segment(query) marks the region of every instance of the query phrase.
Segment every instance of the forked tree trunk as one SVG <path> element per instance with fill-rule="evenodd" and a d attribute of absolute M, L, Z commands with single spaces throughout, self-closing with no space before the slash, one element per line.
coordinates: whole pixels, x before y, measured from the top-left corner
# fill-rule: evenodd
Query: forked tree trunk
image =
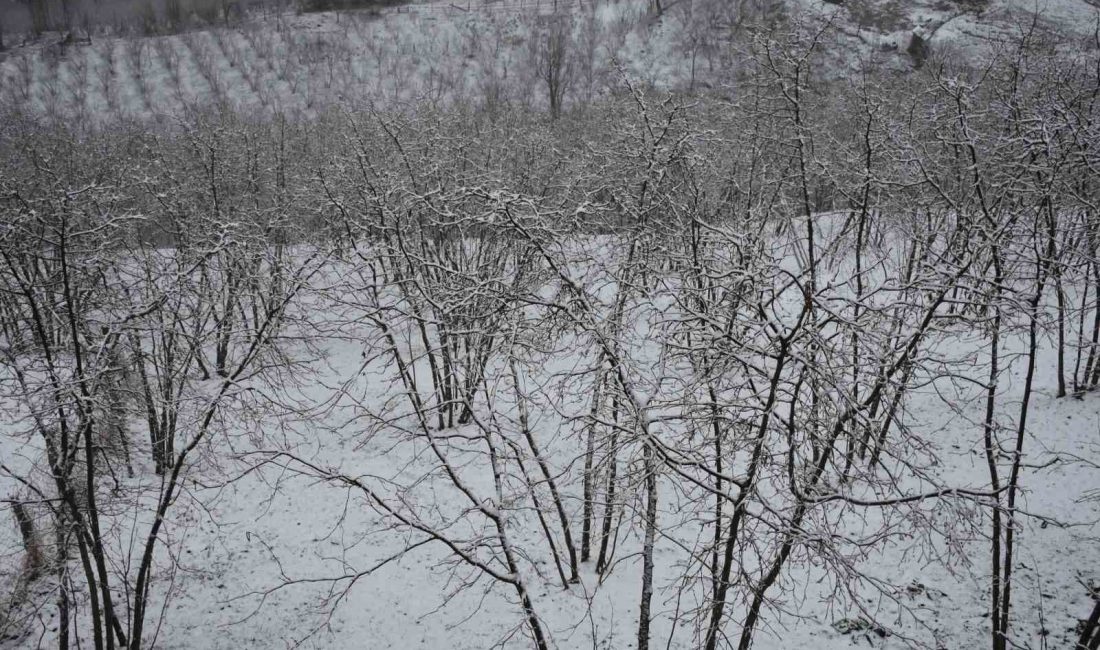
<path fill-rule="evenodd" d="M 614 427 L 611 438 L 606 462 L 608 466 L 608 470 L 604 499 L 604 505 L 601 530 L 600 547 L 596 568 L 598 574 L 603 575 L 609 568 L 611 557 L 609 553 L 609 542 L 611 538 L 618 479 L 617 474 L 618 420 L 619 406 L 618 397 L 614 396 L 612 400 L 612 422 Z"/>
<path fill-rule="evenodd" d="M 604 356 L 600 355 L 599 367 L 593 392 L 593 398 L 590 413 L 590 420 L 586 433 L 586 438 L 584 462 L 583 491 L 582 535 L 581 546 L 581 563 L 590 561 L 592 528 L 594 514 L 595 488 L 594 466 L 596 423 L 603 397 L 602 390 L 604 382 L 603 361 Z"/>

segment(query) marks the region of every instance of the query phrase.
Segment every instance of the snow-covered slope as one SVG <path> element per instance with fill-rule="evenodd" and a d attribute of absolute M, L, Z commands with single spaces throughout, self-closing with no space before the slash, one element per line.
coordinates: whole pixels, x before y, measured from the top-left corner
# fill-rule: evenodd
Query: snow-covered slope
<path fill-rule="evenodd" d="M 196 108 L 234 109 L 249 115 L 312 116 L 333 105 L 374 103 L 385 107 L 412 103 L 526 106 L 543 110 L 548 102 L 540 72 L 547 40 L 554 31 L 566 34 L 568 42 L 566 106 L 583 105 L 599 97 L 619 81 L 619 66 L 638 81 L 660 88 L 691 91 L 724 86 L 737 67 L 737 46 L 744 41 L 742 26 L 765 16 L 784 15 L 805 25 L 830 23 L 837 31 L 829 55 L 839 76 L 870 55 L 901 70 L 911 69 L 931 52 L 944 51 L 962 61 L 977 61 L 1007 39 L 1017 38 L 1035 22 L 1042 32 L 1075 42 L 1088 37 L 1096 27 L 1097 8 L 1085 0 L 991 0 L 987 2 L 867 0 L 788 0 L 781 12 L 761 2 L 727 3 L 723 0 L 684 0 L 668 4 L 659 17 L 648 0 L 605 3 L 504 0 L 496 2 L 429 2 L 362 12 L 256 15 L 231 28 L 220 27 L 166 36 L 119 38 L 95 35 L 89 43 L 59 44 L 61 37 L 53 34 L 0 55 L 0 103 L 44 115 L 93 122 L 131 118 L 165 121 Z"/>

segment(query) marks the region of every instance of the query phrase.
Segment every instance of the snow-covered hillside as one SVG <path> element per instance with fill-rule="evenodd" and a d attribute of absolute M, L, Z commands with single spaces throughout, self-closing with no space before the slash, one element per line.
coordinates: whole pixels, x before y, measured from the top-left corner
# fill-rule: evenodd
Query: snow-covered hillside
<path fill-rule="evenodd" d="M 545 108 L 549 100 L 543 82 L 547 40 L 560 32 L 565 37 L 565 106 L 586 106 L 615 86 L 622 71 L 655 88 L 705 92 L 729 86 L 738 69 L 739 48 L 746 47 L 746 25 L 781 15 L 806 25 L 831 25 L 829 51 L 835 76 L 849 75 L 865 58 L 874 57 L 908 71 L 935 51 L 963 61 L 979 61 L 993 49 L 1036 24 L 1041 32 L 1069 40 L 1071 50 L 1095 31 L 1098 9 L 1084 0 L 992 0 L 988 2 L 861 0 L 794 0 L 780 9 L 759 1 L 682 0 L 668 3 L 658 17 L 650 0 L 591 2 L 539 0 L 416 3 L 378 10 L 329 13 L 253 15 L 231 28 L 215 27 L 166 36 L 112 37 L 107 34 L 65 44 L 55 33 L 0 54 L 0 102 L 35 113 L 68 120 L 142 119 L 165 122 L 197 108 L 233 109 L 249 115 L 314 116 L 330 107 L 374 104 L 385 108 L 416 103 L 497 106 L 505 104 Z"/>

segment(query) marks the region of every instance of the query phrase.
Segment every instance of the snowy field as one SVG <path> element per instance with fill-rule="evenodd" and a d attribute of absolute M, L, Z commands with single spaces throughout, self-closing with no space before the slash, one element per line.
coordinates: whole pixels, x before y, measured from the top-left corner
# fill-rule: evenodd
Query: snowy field
<path fill-rule="evenodd" d="M 196 455 L 165 535 L 154 592 L 158 601 L 170 595 L 151 643 L 164 648 L 313 647 L 321 648 L 528 647 L 516 594 L 455 558 L 448 547 L 387 514 L 378 502 L 336 476 L 361 481 L 394 509 L 463 542 L 490 534 L 440 463 L 445 457 L 477 500 L 502 513 L 536 611 L 555 647 L 632 648 L 637 620 L 645 493 L 638 476 L 638 441 L 620 448 L 621 497 L 616 502 L 615 562 L 602 579 L 591 563 L 581 563 L 578 583 L 562 588 L 523 481 L 511 475 L 499 493 L 481 440 L 484 426 L 511 444 L 523 444 L 516 397 L 524 394 L 531 430 L 560 489 L 566 516 L 574 523 L 582 518 L 583 446 L 593 402 L 593 341 L 573 335 L 554 338 L 533 305 L 526 313 L 487 365 L 485 393 L 472 400 L 481 424 L 467 424 L 419 434 L 384 338 L 358 302 L 368 290 L 362 268 L 336 266 L 315 280 L 316 293 L 304 304 L 290 341 L 305 335 L 311 343 L 288 350 L 302 365 L 278 384 L 256 383 L 262 399 L 241 398 Z M 951 488 L 988 492 L 983 436 L 983 375 L 988 372 L 987 339 L 967 328 L 947 325 L 926 347 L 926 376 L 915 376 L 881 467 L 827 490 L 867 499 L 922 494 L 932 495 L 901 506 L 867 507 L 830 502 L 815 506 L 800 550 L 784 568 L 754 648 L 828 647 L 959 648 L 984 646 L 988 632 L 988 511 L 983 500 L 937 494 Z M 1090 605 L 1085 585 L 1096 578 L 1100 470 L 1093 461 L 1100 445 L 1100 399 L 1092 392 L 1056 398 L 1052 345 L 1045 339 L 1039 354 L 1020 484 L 1014 641 L 1024 647 L 1067 647 Z M 659 471 L 652 638 L 670 648 L 695 648 L 702 644 L 698 612 L 708 579 L 694 565 L 711 532 L 700 496 L 672 465 Z M 644 400 L 656 436 L 671 455 L 703 454 L 690 431 L 691 370 L 668 370 L 666 335 L 652 329 L 675 311 L 675 277 L 665 277 L 628 306 L 625 369 L 638 383 L 658 384 Z M 600 238 L 582 244 L 569 271 L 606 305 L 615 302 L 613 277 L 630 243 Z M 1026 361 L 1023 335 L 1007 336 L 997 394 L 1005 429 L 1011 429 L 1021 398 Z M 11 472 L 41 476 L 41 443 L 9 425 L 2 456 Z M 155 476 L 139 420 L 131 425 L 135 474 L 113 489 L 137 495 L 155 493 Z M 783 494 L 783 441 L 777 437 L 773 471 L 758 485 L 762 500 L 749 510 L 764 523 L 769 509 L 794 506 Z M 417 331 L 407 322 L 394 330 L 400 354 L 412 361 L 420 392 L 430 395 L 429 365 Z M 6 641 L 6 647 L 50 646 L 51 617 L 44 611 Z M 765 548 L 741 548 L 742 571 L 763 560 L 774 531 L 753 527 Z M 16 566 L 22 552 L 15 527 L 2 528 L 5 565 Z M 131 518 L 146 519 L 138 510 L 117 512 L 116 542 L 125 546 Z M 730 474 L 744 473 L 744 441 L 729 439 L 736 467 Z M 380 303 L 408 317 L 395 291 Z M 817 217 L 823 235 L 836 228 L 840 217 Z M 852 261 L 838 258 L 831 277 L 841 277 Z M 8 474 L 2 486 L 8 494 L 21 489 Z M 548 287 L 535 292 L 551 300 L 556 290 Z M 740 409 L 733 388 L 727 409 Z M 517 368 L 503 363 L 504 354 L 514 354 Z M 499 548 L 480 551 L 499 562 Z"/>
<path fill-rule="evenodd" d="M 202 477 L 212 485 L 188 490 L 202 505 L 182 503 L 173 535 L 183 540 L 174 598 L 158 648 L 230 648 L 298 644 L 320 648 L 489 648 L 509 638 L 504 647 L 527 647 L 530 642 L 515 632 L 523 623 L 512 594 L 481 585 L 461 590 L 471 571 L 455 568 L 445 549 L 425 545 L 356 580 L 289 586 L 262 597 L 285 581 L 356 575 L 393 557 L 419 538 L 389 529 L 393 523 L 376 514 L 361 494 L 271 467 L 236 478 L 252 464 L 248 451 L 286 447 L 315 464 L 357 476 L 401 482 L 430 471 L 432 464 L 419 445 L 393 451 L 391 441 L 364 441 L 354 432 L 336 433 L 300 424 L 279 443 L 255 446 L 242 439 L 222 441 L 208 453 L 241 459 L 227 468 L 232 481 L 219 472 Z M 981 512 L 935 514 L 937 504 L 927 503 L 900 517 L 928 518 L 953 535 L 913 531 L 857 560 L 869 581 L 838 600 L 828 574 L 810 563 L 794 567 L 784 579 L 793 589 L 780 606 L 791 613 L 770 616 L 754 647 L 780 649 L 813 646 L 831 648 L 983 647 L 987 641 L 988 603 L 981 595 L 987 573 L 988 542 L 976 529 Z M 1100 555 L 1096 543 L 1100 470 L 1088 461 L 1100 445 L 1100 409 L 1095 395 L 1055 400 L 1049 373 L 1038 382 L 1026 470 L 1023 477 L 1025 521 L 1020 536 L 1017 610 L 1018 644 L 1033 647 L 1071 647 L 1078 618 L 1086 616 L 1091 606 L 1083 582 L 1093 578 Z M 536 558 L 530 574 L 537 611 L 560 648 L 617 648 L 634 646 L 640 563 L 635 554 L 640 540 L 625 538 L 621 563 L 602 585 L 591 566 L 582 566 L 581 583 L 565 590 L 553 582 L 553 569 L 547 557 Z M 952 412 L 958 399 L 947 385 L 916 391 L 906 418 L 927 436 L 943 463 L 928 470 L 929 485 L 981 488 L 982 457 L 978 405 Z M 698 632 L 685 622 L 672 623 L 685 608 L 677 568 L 698 534 L 698 524 L 681 510 L 675 493 L 663 490 L 659 518 L 675 538 L 658 542 L 654 638 L 674 648 L 699 647 Z M 329 350 L 337 366 L 322 381 L 334 385 L 359 375 L 359 347 L 336 343 Z M 511 526 L 516 545 L 536 552 L 541 544 L 536 521 L 518 516 Z M 862 617 L 889 630 L 888 638 L 862 629 L 845 634 L 837 623 Z M 453 508 L 458 499 L 445 484 L 417 486 Z M 1008 405 L 1019 399 L 1020 371 L 1009 374 L 1004 399 Z M 548 446 L 569 435 L 546 425 L 537 431 Z M 477 488 L 491 492 L 491 477 L 471 468 Z M 848 521 L 855 534 L 878 525 L 874 522 Z M 369 394 L 385 380 L 378 378 L 355 387 Z M 566 500 L 571 514 L 580 516 L 579 494 Z M 557 456 L 558 472 L 574 461 L 565 451 Z M 969 349 L 963 341 L 951 352 L 962 355 Z"/>

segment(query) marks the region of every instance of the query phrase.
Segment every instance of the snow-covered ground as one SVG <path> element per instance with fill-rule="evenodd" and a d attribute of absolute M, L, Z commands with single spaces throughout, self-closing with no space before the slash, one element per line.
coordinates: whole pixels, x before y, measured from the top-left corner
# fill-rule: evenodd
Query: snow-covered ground
<path fill-rule="evenodd" d="M 455 561 L 448 549 L 385 517 L 359 489 L 301 474 L 303 463 L 367 481 L 384 497 L 442 514 L 464 508 L 462 498 L 441 473 L 423 438 L 371 422 L 363 413 L 384 413 L 401 394 L 379 340 L 345 307 L 313 297 L 307 308 L 321 328 L 340 322 L 339 336 L 318 339 L 321 353 L 296 380 L 281 387 L 280 403 L 303 405 L 298 412 L 241 411 L 204 444 L 170 518 L 154 591 L 158 600 L 171 593 L 166 610 L 157 612 L 156 648 L 310 647 L 325 648 L 451 648 L 528 647 L 514 593 Z M 776 604 L 766 615 L 754 647 L 767 650 L 803 647 L 968 648 L 985 646 L 988 638 L 988 510 L 964 499 L 933 499 L 894 511 L 830 509 L 836 543 L 861 579 L 850 583 L 812 555 L 797 556 L 783 574 Z M 1100 466 L 1100 394 L 1088 393 L 1056 399 L 1052 347 L 1046 340 L 1040 356 L 1025 448 L 1014 614 L 1014 642 L 1023 647 L 1066 647 L 1091 604 L 1084 585 L 1099 578 Z M 928 485 L 983 490 L 988 484 L 982 441 L 984 338 L 963 328 L 937 339 L 926 354 L 941 360 L 945 372 L 933 382 L 919 376 L 902 419 L 911 428 L 898 442 L 901 457 L 931 459 L 918 480 L 900 478 L 916 492 Z M 582 566 L 580 583 L 566 590 L 557 583 L 532 513 L 515 510 L 508 530 L 531 563 L 524 569 L 534 606 L 557 648 L 632 648 L 637 622 L 640 564 L 635 532 L 621 539 L 615 569 L 601 585 L 591 563 Z M 575 522 L 580 514 L 578 440 L 591 395 L 572 375 L 587 364 L 588 349 L 566 341 L 537 365 L 523 365 L 524 382 L 531 387 L 532 427 L 564 486 L 567 509 Z M 707 533 L 675 480 L 659 482 L 661 537 L 657 544 L 653 639 L 664 648 L 699 647 L 699 630 L 683 618 L 700 594 L 680 581 L 687 554 Z M 42 452 L 8 426 L 0 437 L 0 458 L 16 473 L 25 473 Z M 474 492 L 492 495 L 493 481 L 484 458 L 468 455 L 459 440 L 452 451 Z M 0 647 L 50 647 L 51 613 L 47 611 Z M 1001 381 L 1001 409 L 1010 420 L 1018 406 L 1025 361 L 1015 358 Z M 0 529 L 0 579 L 10 580 L 21 554 L 15 528 L 7 521 Z M 139 421 L 133 422 L 137 476 L 124 482 L 131 490 L 155 481 Z M 845 544 L 879 529 L 901 533 L 864 549 Z M 635 321 L 636 359 L 649 357 L 645 317 Z M 0 496 L 13 495 L 20 485 L 0 477 Z M 640 504 L 641 488 L 626 500 L 627 517 Z M 515 411 L 502 388 L 498 416 Z M 1012 335 L 1007 350 L 1023 351 L 1022 337 Z M 844 629 L 860 619 L 875 622 L 870 629 Z M 473 424 L 447 432 L 478 437 Z"/>
<path fill-rule="evenodd" d="M 205 512 L 190 510 L 176 598 L 171 605 L 161 643 L 166 648 L 226 648 L 292 645 L 322 625 L 326 626 L 304 645 L 321 648 L 489 648 L 522 623 L 519 609 L 505 590 L 460 590 L 441 547 L 424 546 L 366 576 L 344 593 L 347 581 L 339 583 L 335 599 L 327 585 L 293 585 L 262 599 L 255 594 L 279 585 L 283 578 L 333 577 L 364 570 L 402 550 L 409 538 L 391 532 L 356 493 L 268 470 L 195 495 L 207 504 Z M 1041 372 L 1027 446 L 1023 509 L 1038 516 L 1023 520 L 1015 611 L 1020 645 L 1050 648 L 1070 646 L 1077 620 L 1088 615 L 1092 605 L 1083 583 L 1097 578 L 1100 469 L 1084 461 L 1100 452 L 1100 395 L 1055 399 L 1051 374 Z M 892 632 L 885 640 L 869 630 L 843 634 L 833 624 L 864 615 L 856 610 L 830 609 L 824 597 L 831 586 L 820 570 L 801 568 L 788 577 L 791 615 L 767 619 L 754 647 L 763 649 L 877 647 L 975 648 L 988 643 L 988 541 L 978 536 L 955 549 L 931 531 L 925 551 L 900 541 L 873 553 L 860 569 L 890 585 L 903 586 L 898 598 L 924 622 L 920 625 L 871 588 L 865 587 L 866 611 Z M 566 592 L 550 580 L 536 581 L 535 606 L 560 648 L 632 648 L 636 629 L 640 560 L 636 557 L 623 563 L 601 587 L 591 565 L 584 566 L 581 584 Z M 985 470 L 980 437 L 981 412 L 978 403 L 954 415 L 930 386 L 914 397 L 907 414 L 913 425 L 933 432 L 945 464 L 930 470 L 950 485 L 979 487 Z M 381 449 L 325 433 L 309 435 L 298 443 L 313 461 L 355 474 L 400 475 L 395 466 L 415 473 L 421 463 L 380 455 Z M 654 639 L 673 648 L 695 648 L 700 643 L 690 628 L 671 629 L 677 606 L 674 564 L 681 549 L 671 542 L 659 543 Z M 519 546 L 538 547 L 538 530 L 529 526 L 515 529 Z M 976 510 L 971 522 L 938 522 L 966 539 L 968 526 L 986 519 Z M 660 521 L 680 523 L 675 500 L 666 493 Z M 357 359 L 356 349 L 334 349 L 337 358 Z M 1016 371 L 1006 397 L 1018 392 L 1020 381 Z M 526 647 L 529 642 L 517 636 L 506 647 Z M 934 553 L 951 557 L 946 567 Z M 554 570 L 545 562 L 542 568 L 550 578 Z M 1039 367 L 1051 368 L 1048 355 Z M 355 373 L 354 362 L 342 374 Z"/>

